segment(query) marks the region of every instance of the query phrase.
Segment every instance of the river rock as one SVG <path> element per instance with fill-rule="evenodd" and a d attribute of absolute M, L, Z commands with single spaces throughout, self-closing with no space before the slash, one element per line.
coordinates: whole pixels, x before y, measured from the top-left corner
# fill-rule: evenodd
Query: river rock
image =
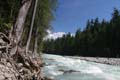
<path fill-rule="evenodd" d="M 0 80 L 6 80 L 4 79 L 9 80 L 15 79 L 15 78 L 16 74 L 15 76 L 13 71 L 11 71 L 11 67 L 5 66 L 7 65 L 0 64 Z M 8 64 L 9 64 L 9 63 L 8 62 Z"/>
<path fill-rule="evenodd" d="M 44 77 L 44 79 L 42 80 L 55 80 L 52 78 Z"/>

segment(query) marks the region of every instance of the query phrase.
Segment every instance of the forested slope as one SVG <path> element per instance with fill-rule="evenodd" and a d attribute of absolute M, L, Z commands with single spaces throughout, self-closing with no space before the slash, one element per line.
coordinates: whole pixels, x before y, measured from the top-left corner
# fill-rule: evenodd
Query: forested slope
<path fill-rule="evenodd" d="M 51 39 L 44 41 L 44 52 L 57 54 L 66 55 L 75 55 L 84 56 L 101 57 L 120 57 L 120 12 L 119 10 L 115 8 L 112 14 L 112 18 L 108 21 L 107 22 L 104 18 L 101 22 L 98 18 L 89 20 L 87 21 L 86 26 L 84 29 L 85 30 L 78 29 L 73 37 L 72 35 L 71 37 L 71 33 L 66 34 L 68 35 L 63 35 L 63 37 L 61 38 L 55 39 L 57 40 Z"/>

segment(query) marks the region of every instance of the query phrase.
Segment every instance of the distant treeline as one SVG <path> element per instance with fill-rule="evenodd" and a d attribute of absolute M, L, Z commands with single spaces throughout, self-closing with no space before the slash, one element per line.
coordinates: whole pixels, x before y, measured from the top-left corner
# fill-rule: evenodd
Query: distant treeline
<path fill-rule="evenodd" d="M 63 35 L 63 37 L 58 39 L 54 40 L 53 39 L 44 41 L 44 50 L 43 52 L 58 54 L 65 55 L 73 55 L 84 56 L 101 57 L 120 57 L 120 11 L 118 9 L 114 9 L 114 11 L 110 20 L 111 21 L 105 21 L 104 19 L 101 21 L 100 22 L 98 18 L 89 20 L 87 22 L 85 29 L 81 31 L 80 29 L 77 30 L 75 34 L 75 36 L 71 36 L 71 33 L 66 34 L 68 35 Z"/>

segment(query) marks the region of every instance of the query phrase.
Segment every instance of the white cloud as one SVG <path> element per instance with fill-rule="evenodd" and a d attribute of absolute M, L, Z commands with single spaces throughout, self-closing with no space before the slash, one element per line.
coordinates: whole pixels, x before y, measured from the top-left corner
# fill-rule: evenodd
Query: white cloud
<path fill-rule="evenodd" d="M 48 35 L 45 37 L 44 36 L 44 40 L 50 39 L 54 39 L 54 40 L 63 36 L 64 35 L 68 34 L 64 32 L 52 32 L 49 30 L 47 30 Z M 75 36 L 76 35 L 72 33 L 71 36 Z"/>
<path fill-rule="evenodd" d="M 53 33 L 48 29 L 47 32 L 49 34 Z"/>
<path fill-rule="evenodd" d="M 67 33 L 63 32 L 58 32 L 52 33 L 52 32 L 48 30 L 48 32 L 47 30 L 48 34 L 44 39 L 44 40 L 49 39 L 56 39 L 60 37 L 61 37 Z"/>

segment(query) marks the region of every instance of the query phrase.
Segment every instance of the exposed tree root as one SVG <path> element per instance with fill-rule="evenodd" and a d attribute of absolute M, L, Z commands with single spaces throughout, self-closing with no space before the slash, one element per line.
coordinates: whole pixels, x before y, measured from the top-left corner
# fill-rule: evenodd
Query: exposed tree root
<path fill-rule="evenodd" d="M 11 49 L 12 51 L 12 46 L 9 45 L 11 45 L 10 41 L 11 42 L 7 36 L 3 33 L 0 32 L 0 59 L 4 59 L 6 60 L 5 63 L 9 63 L 11 64 L 15 72 L 14 73 L 14 74 L 18 74 L 17 76 L 15 75 L 16 79 L 17 80 L 42 80 L 42 77 L 40 73 L 41 71 L 42 62 L 40 58 L 40 56 L 38 56 L 38 55 L 33 58 L 32 56 L 34 55 L 29 51 L 29 52 L 25 54 L 25 50 L 24 48 L 20 48 L 18 45 L 17 50 L 18 51 L 14 54 L 10 53 L 12 52 Z M 3 64 L 5 65 L 7 64 Z"/>

